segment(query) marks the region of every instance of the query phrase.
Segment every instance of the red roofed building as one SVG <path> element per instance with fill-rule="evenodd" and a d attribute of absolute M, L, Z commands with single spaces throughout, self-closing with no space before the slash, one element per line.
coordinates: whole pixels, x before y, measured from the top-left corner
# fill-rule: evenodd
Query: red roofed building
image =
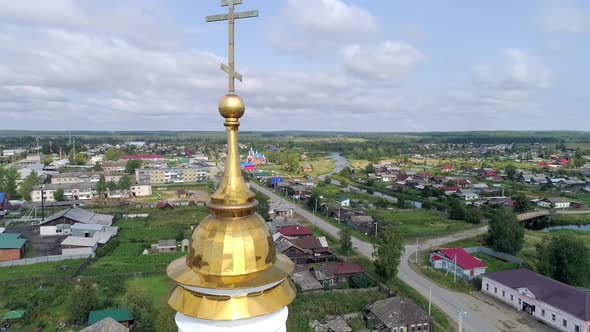
<path fill-rule="evenodd" d="M 454 166 L 451 164 L 444 164 L 439 167 L 441 171 L 445 172 L 449 172 L 453 170 L 454 170 Z"/>
<path fill-rule="evenodd" d="M 458 277 L 469 280 L 473 279 L 484 273 L 486 269 L 486 265 L 476 258 L 467 252 L 462 248 L 443 248 L 430 253 L 430 264 L 433 268 L 446 270 L 451 273 L 455 273 Z"/>
<path fill-rule="evenodd" d="M 317 280 L 325 286 L 334 286 L 343 283 L 347 283 L 352 276 L 364 274 L 365 272 L 363 268 L 359 263 L 353 262 L 339 262 L 337 263 L 330 263 L 322 265 L 317 268 L 312 269 L 312 271 Z"/>
<path fill-rule="evenodd" d="M 451 195 L 455 193 L 459 192 L 460 188 L 457 186 L 446 186 L 448 187 L 443 187 L 442 189 L 445 193 L 447 195 Z"/>
<path fill-rule="evenodd" d="M 119 157 L 119 160 L 129 160 L 140 159 L 146 161 L 160 161 L 164 159 L 164 157 L 160 155 L 156 154 L 144 154 L 140 155 L 123 155 Z"/>
<path fill-rule="evenodd" d="M 310 236 L 314 235 L 313 234 L 311 229 L 307 227 L 298 225 L 291 225 L 293 226 L 288 226 L 280 228 L 278 231 L 283 235 L 286 237 L 295 238 L 300 238 Z"/>

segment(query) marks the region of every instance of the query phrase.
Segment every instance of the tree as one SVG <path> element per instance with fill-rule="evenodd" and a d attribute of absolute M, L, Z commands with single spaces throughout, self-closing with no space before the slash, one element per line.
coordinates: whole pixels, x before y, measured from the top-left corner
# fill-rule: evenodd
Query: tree
<path fill-rule="evenodd" d="M 120 179 L 117 187 L 121 190 L 130 190 L 132 185 L 133 185 L 133 182 L 130 176 L 126 174 L 127 175 L 123 175 Z"/>
<path fill-rule="evenodd" d="M 70 314 L 72 319 L 79 324 L 82 325 L 86 322 L 89 312 L 98 308 L 98 298 L 95 286 L 89 281 L 83 281 L 74 286 L 71 292 L 68 305 Z"/>
<path fill-rule="evenodd" d="M 45 166 L 46 166 L 50 165 L 53 161 L 53 160 L 52 156 L 46 156 L 43 161 Z"/>
<path fill-rule="evenodd" d="M 310 210 L 315 211 L 320 205 L 320 196 L 317 191 L 312 191 L 311 195 L 307 203 L 307 206 Z"/>
<path fill-rule="evenodd" d="M 341 248 L 344 252 L 349 253 L 352 248 L 352 241 L 350 231 L 346 228 L 344 228 L 340 230 L 339 235 L 340 240 Z"/>
<path fill-rule="evenodd" d="M 103 171 L 103 169 L 100 163 L 98 161 L 96 162 L 95 163 L 93 167 L 93 170 L 99 172 L 99 171 Z"/>
<path fill-rule="evenodd" d="M 515 204 L 514 211 L 517 212 L 525 212 L 529 210 L 530 210 L 531 206 L 530 202 L 526 197 L 525 195 L 521 193 L 515 197 Z"/>
<path fill-rule="evenodd" d="M 459 200 L 457 199 L 452 199 L 450 203 L 449 216 L 450 219 L 457 220 L 461 220 L 465 219 L 465 210 L 463 206 Z"/>
<path fill-rule="evenodd" d="M 118 150 L 112 147 L 106 151 L 106 152 L 103 158 L 104 160 L 109 161 L 118 161 L 120 156 L 121 156 L 121 152 Z"/>
<path fill-rule="evenodd" d="M 96 188 L 98 193 L 102 196 L 102 194 L 106 191 L 107 187 L 106 180 L 104 175 L 100 175 L 99 180 L 97 183 Z"/>
<path fill-rule="evenodd" d="M 403 209 L 407 208 L 408 206 L 406 199 L 405 201 L 405 196 L 402 194 L 398 196 L 397 203 L 398 208 Z"/>
<path fill-rule="evenodd" d="M 75 160 L 74 160 L 76 165 L 85 165 L 86 163 L 86 158 L 84 154 L 82 153 L 77 153 L 75 156 Z"/>
<path fill-rule="evenodd" d="M 575 238 L 562 234 L 545 237 L 542 242 L 536 245 L 537 257 L 538 261 L 537 268 L 540 273 L 557 280 L 575 286 L 586 287 L 590 287 L 590 250 L 585 244 L 583 240 Z"/>
<path fill-rule="evenodd" d="M 137 331 L 148 332 L 155 331 L 154 312 L 152 298 L 148 290 L 138 282 L 132 282 L 127 289 L 125 296 L 125 302 L 127 307 L 133 315 L 135 323 L 135 330 Z"/>
<path fill-rule="evenodd" d="M 345 176 L 343 177 L 348 177 L 352 175 L 352 172 L 350 167 L 347 166 L 345 167 L 340 171 L 340 175 Z"/>
<path fill-rule="evenodd" d="M 472 224 L 479 224 L 481 221 L 482 216 L 480 211 L 478 208 L 472 207 L 468 207 L 465 211 L 465 221 Z"/>
<path fill-rule="evenodd" d="M 432 191 L 432 187 L 430 186 L 425 186 L 423 190 L 422 191 L 422 197 L 423 197 L 427 198 L 432 196 L 433 195 Z"/>
<path fill-rule="evenodd" d="M 20 176 L 18 172 L 15 168 L 11 167 L 6 168 L 0 165 L 0 192 L 7 192 L 8 196 L 13 198 L 18 197 L 17 186 L 17 182 Z"/>
<path fill-rule="evenodd" d="M 135 170 L 141 167 L 142 163 L 142 160 L 138 159 L 131 159 L 133 160 L 129 160 L 126 165 L 125 172 L 129 174 L 135 174 Z"/>
<path fill-rule="evenodd" d="M 326 176 L 324 179 L 324 181 L 326 184 L 330 184 L 331 182 L 331 178 L 330 176 Z"/>
<path fill-rule="evenodd" d="M 511 181 L 515 180 L 517 170 L 515 166 L 511 164 L 510 164 L 506 166 L 505 170 L 507 177 L 507 179 Z"/>
<path fill-rule="evenodd" d="M 34 169 L 23 181 L 20 185 L 19 190 L 19 192 L 22 198 L 23 199 L 27 201 L 31 201 L 31 193 L 32 191 L 40 182 L 38 174 Z"/>
<path fill-rule="evenodd" d="M 65 201 L 64 190 L 63 188 L 58 188 L 53 194 L 54 199 L 57 201 Z"/>
<path fill-rule="evenodd" d="M 510 254 L 515 254 L 519 252 L 522 247 L 524 240 L 524 228 L 517 219 L 515 214 L 508 207 L 503 207 L 494 214 L 490 223 L 489 228 L 487 242 L 491 247 L 498 251 Z"/>
<path fill-rule="evenodd" d="M 258 202 L 258 204 L 256 207 L 256 212 L 266 221 L 270 220 L 269 215 L 269 200 L 265 195 L 258 191 L 255 192 L 255 197 Z"/>
<path fill-rule="evenodd" d="M 375 243 L 376 249 L 373 253 L 375 270 L 384 280 L 389 281 L 393 280 L 396 278 L 401 257 L 402 257 L 405 249 L 400 233 L 391 226 L 384 229 L 376 238 Z"/>
<path fill-rule="evenodd" d="M 373 164 L 371 163 L 369 163 L 366 167 L 365 169 L 366 173 L 375 173 L 375 168 Z"/>
<path fill-rule="evenodd" d="M 111 180 L 111 182 L 110 180 L 108 184 L 107 182 L 106 188 L 107 187 L 109 191 L 116 191 L 120 188 L 119 187 L 115 182 Z"/>

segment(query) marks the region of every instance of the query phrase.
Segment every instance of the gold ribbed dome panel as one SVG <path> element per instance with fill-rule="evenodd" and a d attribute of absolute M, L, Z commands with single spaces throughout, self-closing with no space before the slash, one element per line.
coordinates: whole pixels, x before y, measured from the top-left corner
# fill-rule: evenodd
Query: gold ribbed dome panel
<path fill-rule="evenodd" d="M 191 292 L 185 289 L 181 286 L 176 286 L 173 290 L 169 300 L 169 303 L 173 309 L 188 316 L 212 320 L 232 320 L 248 318 L 262 315 L 274 312 L 284 307 L 295 298 L 295 287 L 290 279 L 286 279 L 278 285 L 265 291 L 239 296 L 230 297 L 228 296 L 208 296 Z"/>

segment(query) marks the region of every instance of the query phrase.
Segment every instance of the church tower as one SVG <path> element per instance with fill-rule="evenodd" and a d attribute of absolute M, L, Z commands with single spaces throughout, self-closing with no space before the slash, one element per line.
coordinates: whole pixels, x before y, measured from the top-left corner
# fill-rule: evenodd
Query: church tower
<path fill-rule="evenodd" d="M 244 115 L 245 105 L 242 99 L 235 94 L 234 79 L 241 80 L 241 75 L 234 70 L 234 19 L 257 17 L 258 11 L 234 13 L 234 5 L 241 4 L 243 0 L 222 0 L 222 6 L 229 6 L 229 14 L 208 16 L 207 22 L 228 20 L 229 24 L 229 66 L 222 64 L 222 70 L 228 74 L 228 94 L 221 98 L 218 105 L 227 133 L 227 143 L 228 151 L 223 178 L 218 189 L 212 196 L 208 204 L 211 214 L 201 221 L 192 236 L 188 256 L 176 260 L 167 267 L 167 275 L 177 283 L 170 296 L 168 303 L 177 313 L 175 319 L 180 332 L 239 331 L 273 332 L 286 331 L 287 306 L 295 298 L 295 288 L 289 276 L 294 267 L 290 259 L 275 251 L 271 235 L 263 218 L 256 213 L 257 202 L 241 176 L 237 139 L 240 118 Z"/>

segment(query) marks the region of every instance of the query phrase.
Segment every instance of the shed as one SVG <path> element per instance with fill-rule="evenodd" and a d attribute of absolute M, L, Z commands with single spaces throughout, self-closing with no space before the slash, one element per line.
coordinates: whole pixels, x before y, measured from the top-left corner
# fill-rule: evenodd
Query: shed
<path fill-rule="evenodd" d="M 106 309 L 89 312 L 88 322 L 89 326 L 94 324 L 108 317 L 112 318 L 112 319 L 128 328 L 132 323 L 134 318 L 132 313 L 128 309 L 124 308 L 117 309 Z"/>
<path fill-rule="evenodd" d="M 164 252 L 175 252 L 176 250 L 176 240 L 172 239 L 168 240 L 160 240 L 157 245 L 156 247 L 156 251 L 161 253 Z"/>
<path fill-rule="evenodd" d="M 23 258 L 24 253 L 26 240 L 21 238 L 20 239 L 20 234 L 14 233 L 0 233 L 0 262 L 16 260 Z"/>

